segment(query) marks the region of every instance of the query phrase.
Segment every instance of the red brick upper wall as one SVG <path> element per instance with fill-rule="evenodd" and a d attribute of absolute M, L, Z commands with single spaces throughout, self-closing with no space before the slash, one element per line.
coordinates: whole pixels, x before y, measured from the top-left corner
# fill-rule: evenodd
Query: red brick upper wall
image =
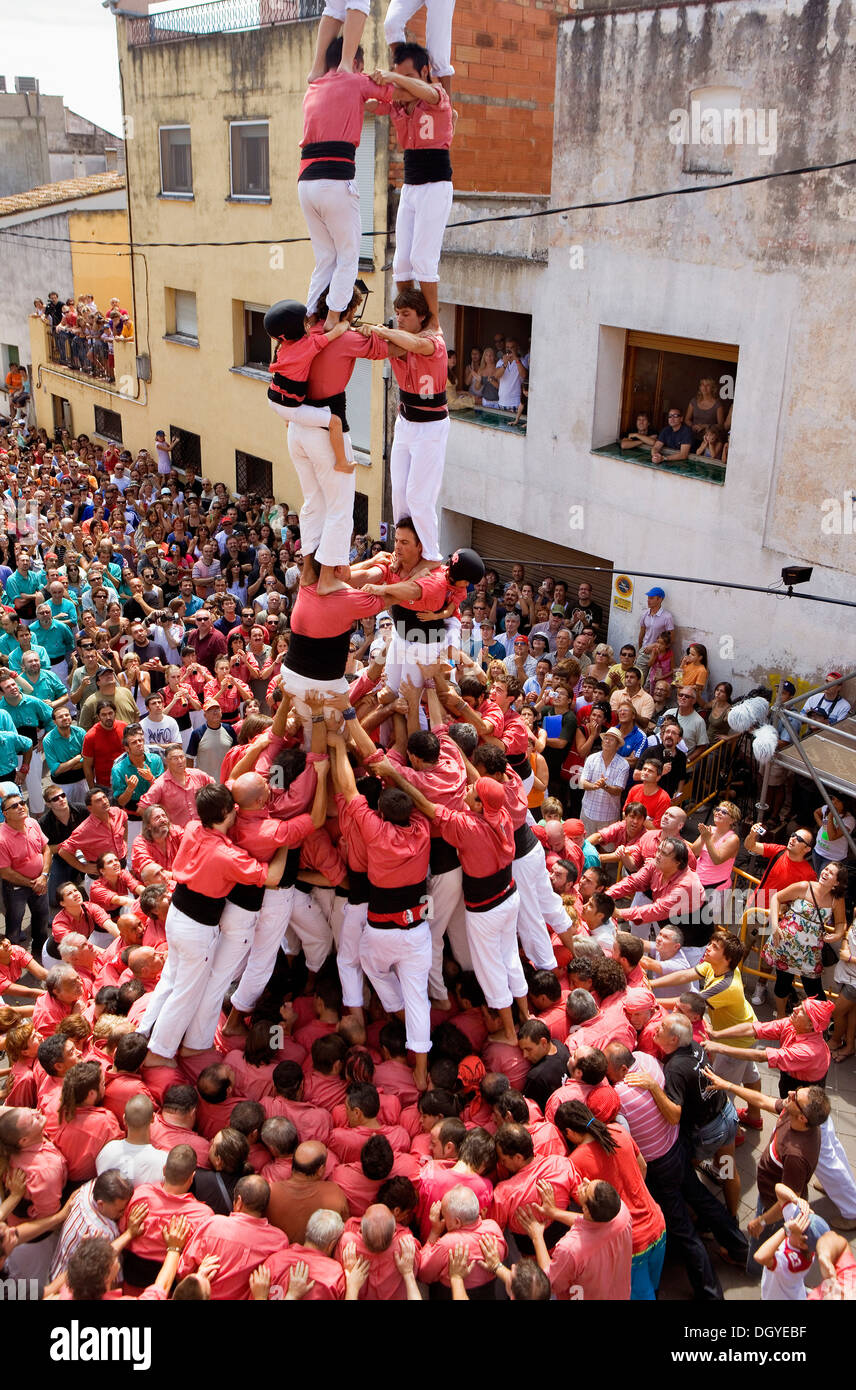
<path fill-rule="evenodd" d="M 453 26 L 453 103 L 459 114 L 452 151 L 455 189 L 467 192 L 513 192 L 550 194 L 556 42 L 558 23 L 576 9 L 568 0 L 499 0 L 494 4 L 457 0 Z M 408 29 L 408 36 L 424 42 L 424 11 L 419 12 Z M 390 161 L 391 182 L 401 183 L 402 162 L 400 158 Z"/>

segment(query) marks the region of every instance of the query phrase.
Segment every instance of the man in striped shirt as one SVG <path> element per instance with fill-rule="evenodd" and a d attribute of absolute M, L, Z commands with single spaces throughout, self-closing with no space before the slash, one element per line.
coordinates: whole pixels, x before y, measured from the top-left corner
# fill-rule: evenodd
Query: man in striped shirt
<path fill-rule="evenodd" d="M 116 1170 L 108 1170 L 79 1188 L 73 1197 L 69 1213 L 62 1227 L 50 1274 L 51 1281 L 66 1269 L 72 1255 L 82 1241 L 92 1237 L 102 1237 L 112 1242 L 119 1234 L 119 1221 L 132 1196 L 133 1185 Z"/>

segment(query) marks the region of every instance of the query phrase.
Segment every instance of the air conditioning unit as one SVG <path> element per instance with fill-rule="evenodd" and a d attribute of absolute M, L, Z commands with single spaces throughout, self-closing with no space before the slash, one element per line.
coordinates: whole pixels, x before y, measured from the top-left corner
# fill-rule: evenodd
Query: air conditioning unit
<path fill-rule="evenodd" d="M 145 354 L 136 357 L 136 370 L 138 379 L 145 382 L 151 382 L 151 360 L 149 354 Z"/>
<path fill-rule="evenodd" d="M 15 76 L 15 88 L 17 93 L 37 93 L 39 89 L 38 79 L 34 77 L 20 76 Z"/>

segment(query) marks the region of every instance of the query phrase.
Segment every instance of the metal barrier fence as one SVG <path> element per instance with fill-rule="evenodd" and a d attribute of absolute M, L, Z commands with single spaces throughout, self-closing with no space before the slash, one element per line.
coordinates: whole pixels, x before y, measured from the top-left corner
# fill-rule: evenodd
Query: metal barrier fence
<path fill-rule="evenodd" d="M 128 44 L 132 47 L 153 45 L 220 33 L 237 32 L 320 17 L 324 7 L 324 0 L 215 0 L 215 3 L 206 3 L 129 19 L 127 30 Z"/>
<path fill-rule="evenodd" d="M 49 335 L 49 360 L 53 363 L 96 379 L 114 381 L 114 369 L 112 345 L 102 341 L 96 337 L 83 337 L 72 333 L 56 332 Z"/>
<path fill-rule="evenodd" d="M 683 809 L 692 814 L 713 800 L 723 795 L 730 781 L 740 736 L 734 733 L 709 746 L 692 763 L 688 769 L 688 782 L 682 802 Z"/>

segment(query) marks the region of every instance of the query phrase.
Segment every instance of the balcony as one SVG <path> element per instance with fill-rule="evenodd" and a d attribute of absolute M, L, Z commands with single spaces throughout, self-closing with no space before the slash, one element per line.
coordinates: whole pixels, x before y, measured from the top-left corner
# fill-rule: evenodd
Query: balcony
<path fill-rule="evenodd" d="M 98 340 L 91 340 L 67 334 L 56 335 L 51 333 L 47 338 L 48 359 L 51 363 L 103 382 L 115 382 L 115 361 L 113 346 Z"/>
<path fill-rule="evenodd" d="M 33 317 L 29 320 L 33 370 L 41 368 L 79 382 L 84 388 L 88 382 L 119 395 L 130 395 L 136 390 L 137 372 L 136 354 L 138 346 L 135 339 L 117 339 L 108 350 L 106 344 L 88 344 L 79 339 L 58 339 L 47 324 Z"/>
<path fill-rule="evenodd" d="M 274 25 L 319 18 L 324 7 L 324 0 L 214 0 L 214 3 L 204 3 L 129 19 L 127 26 L 127 40 L 130 47 L 152 46 L 209 35 L 246 31 Z"/>

